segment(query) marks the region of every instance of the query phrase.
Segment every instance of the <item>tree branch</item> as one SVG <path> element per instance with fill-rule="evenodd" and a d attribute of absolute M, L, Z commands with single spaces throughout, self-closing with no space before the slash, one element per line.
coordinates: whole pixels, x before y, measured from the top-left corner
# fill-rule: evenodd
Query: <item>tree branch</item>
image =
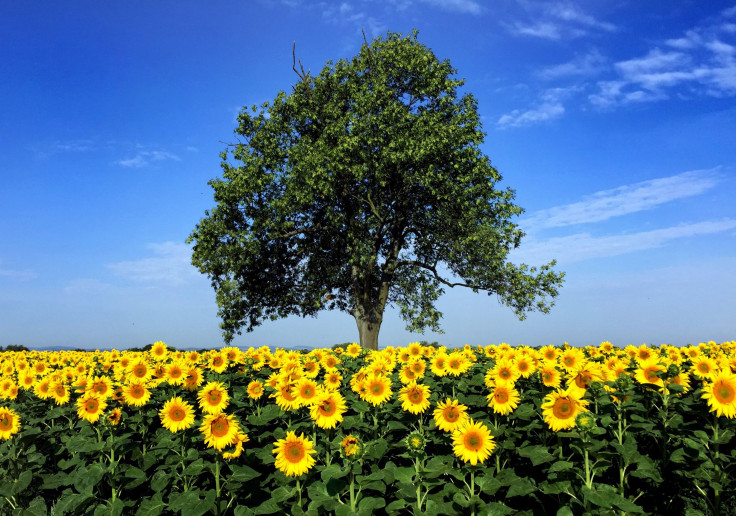
<path fill-rule="evenodd" d="M 494 289 L 486 287 L 486 288 L 476 285 L 459 282 L 453 283 L 441 277 L 436 270 L 436 265 L 431 265 L 415 260 L 402 260 L 397 262 L 396 269 L 402 266 L 415 266 L 432 272 L 434 278 L 441 283 L 451 288 L 459 286 L 491 292 Z"/>

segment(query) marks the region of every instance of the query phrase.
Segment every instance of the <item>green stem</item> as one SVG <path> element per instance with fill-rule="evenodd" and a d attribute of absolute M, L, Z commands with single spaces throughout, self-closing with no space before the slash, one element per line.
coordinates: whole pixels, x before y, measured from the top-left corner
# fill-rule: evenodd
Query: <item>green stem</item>
<path fill-rule="evenodd" d="M 716 485 L 720 484 L 722 480 L 722 473 L 720 465 L 719 440 L 719 420 L 718 415 L 714 413 L 713 435 L 714 445 L 714 459 L 713 461 L 715 473 Z M 721 493 L 719 488 L 714 487 L 714 503 L 713 508 L 714 516 L 720 516 L 721 512 Z"/>
<path fill-rule="evenodd" d="M 219 453 L 216 455 L 215 468 L 215 480 L 216 502 L 216 513 L 218 516 L 221 514 L 220 509 L 220 495 L 221 491 L 220 480 L 220 461 L 221 461 Z"/>
<path fill-rule="evenodd" d="M 355 483 L 354 474 L 351 469 L 350 478 L 350 487 L 349 485 L 350 501 L 351 512 L 353 515 L 356 511 L 356 504 L 355 487 Z"/>

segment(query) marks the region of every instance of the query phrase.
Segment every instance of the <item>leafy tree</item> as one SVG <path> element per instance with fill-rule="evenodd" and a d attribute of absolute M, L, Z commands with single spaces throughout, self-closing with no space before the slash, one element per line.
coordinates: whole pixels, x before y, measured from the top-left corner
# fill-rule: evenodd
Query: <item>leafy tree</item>
<path fill-rule="evenodd" d="M 227 342 L 244 327 L 250 332 L 263 321 L 292 315 L 313 316 L 323 309 L 343 311 L 355 317 L 362 346 L 375 349 L 386 305 L 397 305 L 409 331 L 438 330 L 441 313 L 433 306 L 446 287 L 462 286 L 496 295 L 522 319 L 529 310 L 549 311 L 564 274 L 553 272 L 554 261 L 538 269 L 507 262 L 507 253 L 518 246 L 523 234 L 510 219 L 523 211 L 513 203 L 514 192 L 493 187 L 502 178 L 479 148 L 484 139 L 474 96 L 457 93 L 462 84 L 448 60 L 440 60 L 412 34 L 408 36 L 392 33 L 365 44 L 351 61 L 329 62 L 316 77 L 293 66 L 299 78 L 291 93 L 280 92 L 272 102 L 240 112 L 236 134 L 241 138 L 221 154 L 223 177 L 210 181 L 217 206 L 202 219 L 187 240 L 194 243 L 192 263 L 212 279 Z"/>

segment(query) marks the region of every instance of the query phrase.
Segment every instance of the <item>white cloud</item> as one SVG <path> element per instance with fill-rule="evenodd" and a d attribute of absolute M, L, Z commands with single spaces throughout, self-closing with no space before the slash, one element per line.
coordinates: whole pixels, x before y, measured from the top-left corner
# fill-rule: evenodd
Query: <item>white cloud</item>
<path fill-rule="evenodd" d="M 682 37 L 664 40 L 664 50 L 658 46 L 650 49 L 645 55 L 621 61 L 615 64 L 614 69 L 618 75 L 617 79 L 598 82 L 599 91 L 587 97 L 592 104 L 604 108 L 636 102 L 649 102 L 663 100 L 675 95 L 694 96 L 700 95 L 723 97 L 736 95 L 736 44 L 727 40 L 733 37 L 734 31 L 730 30 L 731 23 L 721 21 L 687 30 Z"/>
<path fill-rule="evenodd" d="M 152 251 L 153 256 L 137 260 L 116 262 L 108 265 L 109 269 L 118 276 L 140 283 L 160 284 L 172 286 L 180 285 L 199 275 L 198 271 L 191 265 L 192 248 L 186 244 L 173 242 L 166 242 L 159 244 L 150 244 L 146 246 Z"/>
<path fill-rule="evenodd" d="M 167 160 L 182 161 L 178 156 L 168 152 L 162 151 L 142 151 L 132 158 L 123 159 L 116 162 L 116 164 L 126 167 L 139 168 L 145 167 L 161 161 Z"/>
<path fill-rule="evenodd" d="M 8 269 L 2 268 L 0 265 L 0 278 L 7 278 L 12 280 L 27 281 L 34 280 L 38 275 L 33 271 L 29 269 L 20 270 Z"/>
<path fill-rule="evenodd" d="M 419 0 L 420 2 L 434 5 L 448 11 L 471 14 L 480 14 L 482 11 L 481 5 L 477 1 L 471 0 Z"/>
<path fill-rule="evenodd" d="M 562 227 L 577 224 L 598 222 L 619 216 L 651 209 L 671 201 L 701 194 L 715 186 L 719 181 L 718 167 L 713 169 L 689 171 L 672 176 L 645 181 L 612 189 L 597 192 L 582 201 L 539 211 L 526 218 L 521 223 L 525 230 L 531 231 L 544 228 Z"/>
<path fill-rule="evenodd" d="M 602 71 L 606 60 L 596 49 L 583 55 L 579 55 L 570 61 L 560 64 L 551 66 L 544 68 L 537 72 L 538 77 L 545 80 L 552 80 L 576 76 L 589 76 L 594 75 Z"/>
<path fill-rule="evenodd" d="M 618 29 L 614 24 L 600 21 L 594 17 L 581 11 L 576 5 L 566 2 L 553 2 L 541 5 L 542 12 L 538 10 L 537 4 L 529 4 L 534 11 L 532 15 L 538 20 L 532 23 L 526 23 L 516 22 L 507 26 L 510 31 L 518 35 L 535 37 L 554 40 L 581 37 L 590 34 L 592 30 L 612 32 Z"/>
<path fill-rule="evenodd" d="M 586 232 L 543 240 L 526 239 L 518 249 L 513 251 L 512 260 L 533 264 L 545 263 L 554 258 L 562 265 L 598 258 L 610 257 L 660 247 L 674 240 L 688 237 L 718 233 L 736 229 L 736 219 L 726 219 L 679 225 L 667 228 L 627 234 L 597 237 Z"/>
<path fill-rule="evenodd" d="M 539 102 L 533 107 L 527 110 L 514 110 L 507 114 L 501 116 L 497 122 L 497 126 L 502 129 L 532 125 L 554 119 L 561 116 L 566 112 L 562 102 L 572 94 L 580 90 L 577 86 L 568 88 L 551 88 L 543 92 L 540 97 Z"/>

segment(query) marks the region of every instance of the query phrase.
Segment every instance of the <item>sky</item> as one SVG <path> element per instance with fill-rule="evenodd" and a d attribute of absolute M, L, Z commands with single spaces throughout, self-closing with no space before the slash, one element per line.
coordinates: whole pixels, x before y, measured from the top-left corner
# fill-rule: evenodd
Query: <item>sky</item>
<path fill-rule="evenodd" d="M 497 186 L 512 188 L 524 213 L 515 221 L 526 234 L 510 261 L 538 266 L 555 258 L 566 278 L 550 314 L 532 313 L 522 322 L 495 297 L 451 288 L 438 301 L 444 333 L 408 333 L 395 308 L 386 309 L 378 346 L 395 346 L 423 340 L 449 346 L 498 344 L 527 345 L 682 344 L 736 339 L 736 33 L 736 2 L 677 0 L 668 1 L 392 0 L 316 1 L 300 0 L 109 2 L 0 2 L 0 345 L 16 344 L 41 349 L 58 346 L 98 349 L 137 347 L 160 340 L 180 349 L 223 347 L 214 293 L 208 279 L 191 265 L 191 248 L 185 241 L 206 211 L 216 205 L 208 181 L 220 175 L 220 153 L 233 141 L 240 109 L 269 101 L 299 80 L 292 68 L 292 45 L 305 68 L 317 73 L 329 62 L 357 55 L 364 38 L 418 30 L 418 40 L 452 65 L 476 99 L 486 138 L 481 148 L 504 178 Z M 317 318 L 290 318 L 266 323 L 232 341 L 236 346 L 318 347 L 359 340 L 354 318 L 341 312 L 321 312 Z"/>

